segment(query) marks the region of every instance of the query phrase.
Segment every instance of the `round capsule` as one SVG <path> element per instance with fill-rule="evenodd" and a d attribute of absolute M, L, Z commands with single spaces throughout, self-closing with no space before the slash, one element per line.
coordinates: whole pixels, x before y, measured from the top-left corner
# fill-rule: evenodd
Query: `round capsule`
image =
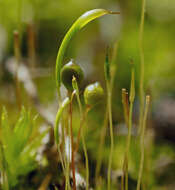
<path fill-rule="evenodd" d="M 69 63 L 65 64 L 61 70 L 61 79 L 64 85 L 68 90 L 72 90 L 73 89 L 72 86 L 72 81 L 73 75 L 76 79 L 79 86 L 80 84 L 83 79 L 84 75 L 82 70 L 80 66 L 74 63 L 72 59 Z"/>
<path fill-rule="evenodd" d="M 88 105 L 94 105 L 99 103 L 103 100 L 104 96 L 104 91 L 99 82 L 95 82 L 95 83 L 89 85 L 85 88 L 84 95 L 85 104 Z"/>

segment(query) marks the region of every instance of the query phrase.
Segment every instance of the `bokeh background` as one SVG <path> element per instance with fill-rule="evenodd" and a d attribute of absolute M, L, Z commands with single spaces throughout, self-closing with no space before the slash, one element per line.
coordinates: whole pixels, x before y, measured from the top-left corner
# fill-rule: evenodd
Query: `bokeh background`
<path fill-rule="evenodd" d="M 115 63 L 117 68 L 114 85 L 113 102 L 113 117 L 115 128 L 123 124 L 124 121 L 121 98 L 121 89 L 125 87 L 128 91 L 130 87 L 130 60 L 133 59 L 136 70 L 136 96 L 134 112 L 134 121 L 136 125 L 138 124 L 140 61 L 139 44 L 139 32 L 141 12 L 141 0 L 136 1 L 124 0 L 18 0 L 0 0 L 0 108 L 4 105 L 8 108 L 10 117 L 15 119 L 18 112 L 15 95 L 15 83 L 13 75 L 14 49 L 14 42 L 13 31 L 18 30 L 20 35 L 21 49 L 21 62 L 31 74 L 29 78 L 33 83 L 36 89 L 38 98 L 38 101 L 49 110 L 46 114 L 52 122 L 53 121 L 57 106 L 55 78 L 55 62 L 58 49 L 64 36 L 74 21 L 82 14 L 86 11 L 96 8 L 103 8 L 115 11 L 120 11 L 121 15 L 107 16 L 99 19 L 89 24 L 78 33 L 71 42 L 64 59 L 65 63 L 72 58 L 84 69 L 85 78 L 82 89 L 91 82 L 100 81 L 105 89 L 104 69 L 103 65 L 105 60 L 106 48 L 109 47 L 110 51 L 116 53 Z M 144 32 L 143 41 L 145 65 L 145 79 L 144 84 L 145 94 L 151 94 L 151 109 L 149 118 L 149 128 L 154 131 L 155 142 L 158 147 L 157 152 L 163 152 L 163 156 L 157 157 L 161 161 L 165 161 L 162 167 L 165 171 L 156 175 L 160 178 L 157 184 L 163 187 L 170 185 L 173 190 L 174 184 L 173 177 L 175 177 L 175 158 L 175 151 L 174 147 L 175 139 L 175 55 L 175 1 L 171 0 L 146 0 Z M 26 91 L 25 82 L 28 78 L 21 82 L 22 103 L 27 107 L 33 109 L 37 114 L 37 109 L 32 107 L 31 95 Z M 94 153 L 93 149 L 97 145 L 92 143 L 90 136 L 89 148 L 92 155 Z M 92 129 L 90 134 L 92 139 L 98 139 L 92 135 L 94 131 Z M 97 120 L 104 116 L 97 113 Z M 117 42 L 117 49 L 113 48 Z M 31 39 L 34 41 L 31 45 Z M 24 72 L 24 76 L 28 75 Z M 163 147 L 161 151 L 159 147 Z"/>

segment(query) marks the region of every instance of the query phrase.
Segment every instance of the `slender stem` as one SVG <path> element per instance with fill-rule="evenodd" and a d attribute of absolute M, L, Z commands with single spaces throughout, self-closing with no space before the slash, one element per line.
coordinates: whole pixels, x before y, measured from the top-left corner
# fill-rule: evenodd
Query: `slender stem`
<path fill-rule="evenodd" d="M 125 190 L 128 190 L 128 161 L 129 151 L 131 139 L 132 122 L 132 116 L 133 106 L 133 102 L 130 102 L 129 118 L 128 133 L 127 142 L 125 160 L 126 160 L 125 177 Z"/>
<path fill-rule="evenodd" d="M 54 130 L 55 141 L 57 146 L 58 151 L 62 166 L 64 172 L 65 174 L 65 166 L 61 152 L 60 147 L 61 142 L 59 140 L 59 122 L 60 122 L 63 111 L 67 106 L 70 102 L 69 98 L 65 98 L 61 105 L 60 106 L 56 115 Z M 63 122 L 62 124 L 62 129 L 63 127 Z"/>
<path fill-rule="evenodd" d="M 127 93 L 126 89 L 123 88 L 122 91 L 122 101 L 124 113 L 124 117 L 126 126 L 128 127 L 129 123 L 129 108 L 128 95 L 128 91 Z"/>
<path fill-rule="evenodd" d="M 138 179 L 137 184 L 137 186 L 136 190 L 140 190 L 141 182 L 142 174 L 144 163 L 144 147 L 145 149 L 144 144 L 145 135 L 146 123 L 147 117 L 149 106 L 150 100 L 150 96 L 146 96 L 146 102 L 145 111 L 143 119 L 143 124 L 140 138 L 140 142 L 141 156 L 139 171 Z"/>
<path fill-rule="evenodd" d="M 69 190 L 70 188 L 70 184 L 69 175 L 70 171 L 69 173 L 70 170 L 69 162 L 70 164 L 69 156 L 70 158 L 69 154 L 70 156 L 70 152 L 66 158 L 66 188 L 64 189 Z M 70 134 L 70 129 L 69 132 Z M 70 150 L 70 147 L 69 148 Z"/>
<path fill-rule="evenodd" d="M 81 118 L 79 130 L 78 129 L 77 141 L 75 151 L 76 153 L 78 151 L 79 147 L 81 134 L 83 130 L 83 126 L 85 122 L 87 115 L 90 109 L 90 107 L 87 107 L 85 112 Z"/>
<path fill-rule="evenodd" d="M 143 43 L 143 39 L 144 23 L 144 18 L 145 14 L 144 13 L 146 0 L 142 0 L 142 4 L 141 17 L 140 29 L 139 40 L 140 58 L 140 90 L 139 88 L 140 92 L 140 110 L 139 127 L 139 133 L 141 132 L 141 128 L 143 120 L 144 104 L 144 54 Z"/>
<path fill-rule="evenodd" d="M 130 94 L 129 99 L 130 103 L 129 110 L 129 114 L 128 129 L 128 134 L 127 141 L 126 152 L 125 159 L 126 163 L 125 170 L 125 190 L 128 190 L 128 163 L 129 151 L 131 139 L 132 123 L 132 119 L 133 105 L 135 97 L 135 79 L 134 66 L 132 61 L 131 63 L 132 68 L 131 71 L 131 79 Z"/>
<path fill-rule="evenodd" d="M 82 132 L 81 134 L 82 138 L 83 149 L 85 157 L 86 172 L 86 190 L 90 189 L 89 188 L 89 165 L 88 156 L 87 149 L 85 141 L 84 133 L 84 129 L 83 127 Z"/>
<path fill-rule="evenodd" d="M 97 163 L 95 174 L 95 176 L 96 186 L 98 183 L 98 178 L 101 167 L 102 159 L 103 155 L 102 157 L 104 143 L 106 134 L 107 127 L 108 117 L 108 110 L 106 110 L 105 117 L 104 121 L 103 128 L 101 131 L 100 137 L 100 141 L 98 154 Z"/>
<path fill-rule="evenodd" d="M 113 156 L 114 142 L 113 130 L 112 117 L 111 99 L 111 91 L 109 83 L 107 81 L 107 89 L 108 93 L 107 98 L 108 106 L 109 122 L 110 131 L 111 145 L 109 158 L 108 169 L 107 185 L 108 188 L 106 189 L 110 190 L 111 186 L 111 174 L 112 160 Z"/>
<path fill-rule="evenodd" d="M 75 164 L 74 153 L 74 149 L 73 134 L 72 119 L 72 100 L 70 103 L 70 130 L 71 134 L 70 132 L 71 144 L 71 152 L 72 150 L 71 155 L 71 164 L 72 168 L 73 182 L 73 190 L 76 190 L 76 184 L 75 169 Z"/>
<path fill-rule="evenodd" d="M 86 119 L 86 117 L 88 113 L 91 108 L 92 107 L 87 106 L 85 112 L 83 115 L 82 109 L 82 105 L 80 100 L 79 91 L 78 85 L 75 77 L 73 75 L 72 84 L 74 91 L 75 89 L 78 104 L 80 112 L 80 125 L 78 133 L 77 142 L 76 144 L 75 153 L 77 152 L 79 147 L 80 137 L 82 137 L 83 150 L 84 152 L 85 157 L 86 173 L 86 190 L 90 189 L 89 188 L 89 167 L 88 156 L 85 140 L 84 135 L 84 131 L 83 126 Z"/>
<path fill-rule="evenodd" d="M 127 127 L 128 129 L 129 127 L 129 111 L 128 96 L 128 91 L 127 93 L 126 89 L 122 89 L 122 101 L 124 113 L 125 123 Z M 126 172 L 127 165 L 126 162 L 127 164 L 126 159 L 126 151 L 125 154 L 123 164 L 123 173 L 121 179 L 121 190 L 124 190 L 124 179 L 126 175 L 125 176 Z"/>

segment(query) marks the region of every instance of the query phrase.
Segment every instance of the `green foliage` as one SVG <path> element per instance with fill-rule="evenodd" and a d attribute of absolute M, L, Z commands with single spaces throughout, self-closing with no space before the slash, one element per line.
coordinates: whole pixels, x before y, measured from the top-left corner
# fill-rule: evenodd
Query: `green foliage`
<path fill-rule="evenodd" d="M 0 144 L 1 148 L 0 157 L 0 163 L 2 171 L 4 171 L 5 177 L 6 175 L 6 180 L 4 180 L 2 185 L 4 185 L 4 183 L 8 183 L 9 188 L 10 187 L 15 186 L 18 182 L 20 176 L 24 176 L 25 175 L 37 167 L 36 157 L 39 146 L 41 146 L 41 141 L 48 131 L 47 130 L 42 133 L 43 134 L 38 134 L 38 132 L 36 128 L 36 120 L 37 116 L 32 118 L 31 113 L 25 110 L 25 108 L 22 109 L 21 114 L 19 118 L 14 127 L 10 126 L 9 124 L 9 120 L 6 109 L 4 107 L 2 113 L 1 117 L 0 138 Z"/>

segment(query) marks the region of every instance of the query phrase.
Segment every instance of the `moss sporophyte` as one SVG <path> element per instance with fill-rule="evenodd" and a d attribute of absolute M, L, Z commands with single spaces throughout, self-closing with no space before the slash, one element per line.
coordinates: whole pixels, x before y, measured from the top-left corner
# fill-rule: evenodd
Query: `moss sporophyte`
<path fill-rule="evenodd" d="M 84 92 L 84 98 L 86 105 L 92 106 L 101 102 L 102 102 L 103 99 L 104 101 L 104 91 L 99 82 L 96 82 L 87 86 Z"/>
<path fill-rule="evenodd" d="M 61 70 L 61 78 L 62 82 L 67 89 L 68 91 L 72 91 L 73 90 L 72 83 L 73 75 L 76 78 L 78 86 L 79 86 L 82 81 L 84 77 L 83 71 L 82 71 L 81 67 L 74 62 L 72 58 L 70 62 L 69 61 L 66 65 L 65 64 Z"/>
<path fill-rule="evenodd" d="M 84 96 L 86 107 L 84 114 L 82 114 L 82 108 L 79 95 L 79 88 L 80 84 L 84 77 L 82 69 L 72 60 L 67 64 L 63 66 L 64 55 L 69 44 L 72 38 L 79 30 L 85 26 L 90 22 L 95 19 L 108 14 L 121 14 L 118 12 L 114 12 L 103 9 L 95 9 L 89 11 L 85 13 L 77 19 L 67 32 L 61 44 L 57 55 L 56 64 L 56 85 L 57 85 L 59 105 L 62 107 L 62 101 L 60 91 L 61 82 L 67 88 L 70 102 L 69 103 L 69 120 L 70 118 L 68 129 L 69 133 L 68 135 L 71 140 L 72 156 L 72 163 L 73 185 L 73 189 L 76 190 L 75 171 L 74 157 L 74 153 L 72 126 L 72 95 L 75 91 L 80 110 L 80 119 L 81 117 L 78 139 L 82 136 L 82 140 L 84 152 L 86 160 L 86 189 L 88 190 L 88 181 L 89 176 L 88 167 L 88 157 L 84 138 L 83 129 L 81 134 L 81 129 L 85 120 L 86 116 L 88 112 L 92 107 L 98 103 L 103 102 L 104 97 L 104 93 L 103 89 L 99 83 L 97 82 L 86 87 L 84 92 Z M 66 171 L 66 189 L 70 189 L 69 184 L 69 164 L 68 162 Z M 58 135 L 58 125 L 57 128 L 56 135 Z M 77 142 L 77 148 L 79 143 L 79 139 Z M 78 148 L 75 149 L 78 150 Z"/>

